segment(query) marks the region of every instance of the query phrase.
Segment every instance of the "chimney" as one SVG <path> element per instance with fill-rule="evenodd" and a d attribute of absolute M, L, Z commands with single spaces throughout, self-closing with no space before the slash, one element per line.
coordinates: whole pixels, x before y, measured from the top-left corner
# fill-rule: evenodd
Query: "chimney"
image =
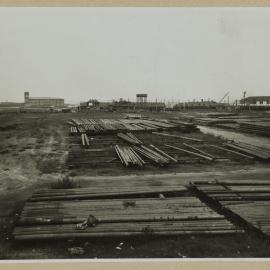
<path fill-rule="evenodd" d="M 29 92 L 24 92 L 24 102 L 27 103 L 29 102 Z"/>

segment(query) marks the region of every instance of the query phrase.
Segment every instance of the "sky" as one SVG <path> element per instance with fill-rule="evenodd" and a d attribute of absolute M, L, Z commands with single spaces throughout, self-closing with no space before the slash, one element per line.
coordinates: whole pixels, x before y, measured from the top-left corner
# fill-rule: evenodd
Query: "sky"
<path fill-rule="evenodd" d="M 270 8 L 127 8 L 73 8 L 15 8 L 1 7 L 0 12 L 0 101 L 10 101 L 23 102 L 23 91 L 29 91 L 32 97 L 63 97 L 66 102 L 73 103 L 94 99 L 105 101 L 121 98 L 135 100 L 136 93 L 147 93 L 150 100 L 166 101 L 211 100 L 219 101 L 229 90 L 231 100 L 240 99 L 246 90 L 247 96 L 258 95 L 270 95 Z"/>

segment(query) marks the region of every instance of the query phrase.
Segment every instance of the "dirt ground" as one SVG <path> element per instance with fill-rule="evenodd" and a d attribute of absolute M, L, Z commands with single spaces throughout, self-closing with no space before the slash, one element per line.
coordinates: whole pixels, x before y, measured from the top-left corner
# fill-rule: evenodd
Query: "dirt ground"
<path fill-rule="evenodd" d="M 161 177 L 165 177 L 169 180 L 178 177 L 183 184 L 192 179 L 203 179 L 210 176 L 217 177 L 228 177 L 229 174 L 233 174 L 235 178 L 245 178 L 269 179 L 270 171 L 267 164 L 256 163 L 252 164 L 231 164 L 227 166 L 221 163 L 214 166 L 209 164 L 189 165 L 164 171 L 149 168 L 146 175 L 146 171 L 130 171 L 110 168 L 106 170 L 100 168 L 82 171 L 70 171 L 66 165 L 66 160 L 68 153 L 68 129 L 66 123 L 69 118 L 85 117 L 85 114 L 57 113 L 0 113 L 0 120 L 0 242 L 0 259 L 31 259 L 78 258 L 78 256 L 71 256 L 67 248 L 77 246 L 84 247 L 85 253 L 79 258 L 171 258 L 200 257 L 270 257 L 270 251 L 268 243 L 254 235 L 243 234 L 238 236 L 186 237 L 173 237 L 144 239 L 140 238 L 132 239 L 103 239 L 76 241 L 72 239 L 66 241 L 48 242 L 44 241 L 36 243 L 31 242 L 15 243 L 11 236 L 14 221 L 18 216 L 25 202 L 36 189 L 49 187 L 64 175 L 73 173 L 74 180 L 82 186 L 89 186 L 90 176 L 108 177 L 108 175 L 113 175 L 118 179 L 123 179 L 122 175 L 131 174 L 135 177 L 150 177 L 154 183 Z M 116 118 L 124 115 L 118 113 L 111 113 L 102 112 L 87 114 L 88 118 Z M 158 114 L 152 113 L 150 117 L 171 117 L 174 113 L 166 113 Z M 121 250 L 115 249 L 120 242 L 124 243 Z M 207 248 L 204 246 L 207 240 Z"/>

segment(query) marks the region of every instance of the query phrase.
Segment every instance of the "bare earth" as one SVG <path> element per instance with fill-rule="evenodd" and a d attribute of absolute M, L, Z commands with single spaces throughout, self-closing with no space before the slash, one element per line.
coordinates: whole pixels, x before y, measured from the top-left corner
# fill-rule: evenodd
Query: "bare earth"
<path fill-rule="evenodd" d="M 80 183 L 80 187 L 86 187 L 98 182 L 108 183 L 113 181 L 117 185 L 132 185 L 133 180 L 148 181 L 155 184 L 165 178 L 167 184 L 187 184 L 192 180 L 221 179 L 269 179 L 270 171 L 267 164 L 241 164 L 230 165 L 230 171 L 223 163 L 212 166 L 200 164 L 187 165 L 170 171 L 150 170 L 146 172 L 129 172 L 111 168 L 107 171 L 98 168 L 80 172 L 69 171 L 65 164 L 68 151 L 68 130 L 65 122 L 72 117 L 81 117 L 76 114 L 64 114 L 28 113 L 24 114 L 8 113 L 1 113 L 0 118 L 0 233 L 0 259 L 30 259 L 79 258 L 69 254 L 68 247 L 80 246 L 84 248 L 86 253 L 78 257 L 87 258 L 149 258 L 160 257 L 165 258 L 202 257 L 270 257 L 268 243 L 256 237 L 245 234 L 240 236 L 183 237 L 168 237 L 164 238 L 158 237 L 147 239 L 138 238 L 134 239 L 102 239 L 78 241 L 70 239 L 69 241 L 28 243 L 14 243 L 11 235 L 14 221 L 18 216 L 25 202 L 35 189 L 48 188 L 62 176 L 68 174 L 73 174 L 75 182 Z M 104 113 L 96 113 L 87 117 L 99 117 L 108 118 L 121 116 L 120 114 Z M 124 242 L 122 250 L 114 249 L 120 242 Z M 129 176 L 125 176 L 128 172 Z"/>

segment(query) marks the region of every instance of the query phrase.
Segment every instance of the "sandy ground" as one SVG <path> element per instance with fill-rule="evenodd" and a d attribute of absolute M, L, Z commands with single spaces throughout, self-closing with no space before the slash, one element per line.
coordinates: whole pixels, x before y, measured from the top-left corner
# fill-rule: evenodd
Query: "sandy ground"
<path fill-rule="evenodd" d="M 32 113 L 20 114 L 13 113 L 9 114 L 0 114 L 0 229 L 0 259 L 74 258 L 68 251 L 68 247 L 81 246 L 85 249 L 85 254 L 80 256 L 84 258 L 107 258 L 174 257 L 178 258 L 189 257 L 269 257 L 270 253 L 267 243 L 254 236 L 249 236 L 245 234 L 241 236 L 206 237 L 176 237 L 145 239 L 107 239 L 77 242 L 71 239 L 67 241 L 32 243 L 14 243 L 11 236 L 14 221 L 18 216 L 24 203 L 31 195 L 35 189 L 47 188 L 63 176 L 69 173 L 65 165 L 68 148 L 67 139 L 68 133 L 65 121 L 75 115 L 67 114 L 38 114 Z M 166 179 L 167 183 L 176 183 L 186 184 L 192 180 L 203 180 L 211 178 L 260 179 L 269 179 L 270 171 L 267 164 L 258 164 L 241 166 L 237 165 L 229 172 L 220 164 L 216 167 L 203 168 L 203 166 L 190 168 L 182 173 L 180 171 L 163 173 L 154 171 L 142 176 L 134 174 L 129 176 L 130 184 L 134 179 L 149 180 L 156 185 L 160 181 Z M 127 183 L 127 176 L 120 175 L 110 176 L 99 176 L 79 175 L 74 177 L 74 181 L 78 183 L 83 187 L 89 186 L 98 181 L 105 183 L 112 182 L 122 185 Z M 115 117 L 120 115 L 104 114 L 106 115 L 96 115 L 93 117 Z M 124 242 L 123 249 L 120 251 L 115 248 L 120 242 Z M 205 241 L 208 241 L 208 248 L 205 250 Z"/>

